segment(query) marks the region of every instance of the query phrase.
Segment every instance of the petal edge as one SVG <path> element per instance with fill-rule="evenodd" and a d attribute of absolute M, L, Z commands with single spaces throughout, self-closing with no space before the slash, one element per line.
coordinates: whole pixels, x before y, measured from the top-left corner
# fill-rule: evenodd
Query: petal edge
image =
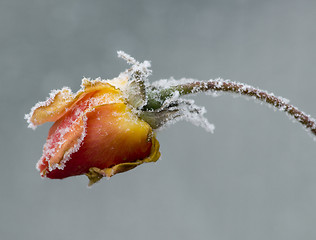
<path fill-rule="evenodd" d="M 67 106 L 69 106 L 73 101 L 75 97 L 70 88 L 65 87 L 60 90 L 55 90 L 51 91 L 50 95 L 45 101 L 39 102 L 31 109 L 30 113 L 25 115 L 25 118 L 29 124 L 29 128 L 35 129 L 37 125 L 40 125 L 46 122 L 51 121 L 55 121 L 62 115 L 63 115 L 66 110 Z"/>

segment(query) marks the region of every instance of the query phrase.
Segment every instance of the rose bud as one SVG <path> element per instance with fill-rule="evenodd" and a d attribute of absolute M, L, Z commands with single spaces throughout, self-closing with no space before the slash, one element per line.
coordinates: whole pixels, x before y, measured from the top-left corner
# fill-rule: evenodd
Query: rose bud
<path fill-rule="evenodd" d="M 195 105 L 193 100 L 179 98 L 181 91 L 167 85 L 155 84 L 150 85 L 147 78 L 151 73 L 149 61 L 140 63 L 128 55 L 122 52 L 118 52 L 119 56 L 127 61 L 132 67 L 113 80 L 92 80 L 83 78 L 81 88 L 75 95 L 68 87 L 52 91 L 48 99 L 35 105 L 25 117 L 29 123 L 29 127 L 33 128 L 46 122 L 54 122 L 49 131 L 47 139 L 43 149 L 43 154 L 37 164 L 37 168 L 40 172 L 41 176 L 54 179 L 61 179 L 73 176 L 85 174 L 90 179 L 89 186 L 98 181 L 103 177 L 110 177 L 118 173 L 124 172 L 146 162 L 155 162 L 160 158 L 159 144 L 155 137 L 155 130 L 181 119 L 185 119 L 203 127 L 208 131 L 213 131 L 214 127 L 204 118 L 205 109 Z"/>
<path fill-rule="evenodd" d="M 27 117 L 31 127 L 50 121 L 54 123 L 50 129 L 43 151 L 43 155 L 37 164 L 37 168 L 40 172 L 42 177 L 60 179 L 77 175 L 86 174 L 90 180 L 90 185 L 102 178 L 103 176 L 110 177 L 118 173 L 129 170 L 145 162 L 153 162 L 159 159 L 159 144 L 155 137 L 151 126 L 143 120 L 138 117 L 126 103 L 121 90 L 127 83 L 127 78 L 123 77 L 108 81 L 98 79 L 93 81 L 87 79 L 83 79 L 81 90 L 74 94 L 67 88 L 52 92 L 50 98 L 35 105 Z"/>

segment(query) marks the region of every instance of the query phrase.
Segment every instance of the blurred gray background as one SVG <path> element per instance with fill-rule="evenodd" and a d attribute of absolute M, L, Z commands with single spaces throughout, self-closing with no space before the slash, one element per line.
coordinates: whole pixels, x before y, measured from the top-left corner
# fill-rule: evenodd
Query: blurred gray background
<path fill-rule="evenodd" d="M 140 60 L 151 60 L 153 72 L 151 79 L 191 77 L 199 79 L 222 78 L 248 83 L 289 99 L 291 103 L 315 117 L 316 57 L 316 1 L 310 0 L 245 0 L 173 1 L 143 0 L 90 1 L 0 0 L 0 99 L 1 117 L 0 134 L 1 166 L 0 183 L 0 239 L 114 239 L 216 239 L 220 240 L 239 239 L 316 239 L 316 175 L 315 142 L 299 124 L 293 124 L 285 114 L 241 97 L 225 95 L 216 98 L 200 95 L 195 97 L 197 104 L 206 106 L 208 119 L 217 126 L 213 135 L 186 122 L 180 122 L 158 133 L 162 156 L 158 163 L 142 165 L 134 170 L 103 181 L 89 189 L 84 176 L 58 180 L 41 179 L 34 166 L 40 157 L 50 124 L 46 124 L 35 131 L 29 130 L 23 117 L 38 100 L 45 100 L 50 90 L 68 86 L 77 91 L 83 76 L 92 77 L 113 78 L 129 66 L 116 57 L 116 50 L 123 50 Z"/>

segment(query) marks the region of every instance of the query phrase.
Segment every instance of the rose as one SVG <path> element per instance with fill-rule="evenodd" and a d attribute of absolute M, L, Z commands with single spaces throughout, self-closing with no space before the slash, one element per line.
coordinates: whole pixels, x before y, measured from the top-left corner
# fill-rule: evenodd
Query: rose
<path fill-rule="evenodd" d="M 205 109 L 195 105 L 193 100 L 187 100 L 179 98 L 179 90 L 171 88 L 163 88 L 149 84 L 147 77 L 151 74 L 150 63 L 146 60 L 142 64 L 123 52 L 117 52 L 120 56 L 133 66 L 119 75 L 119 77 L 112 80 L 90 79 L 84 78 L 81 85 L 81 89 L 74 95 L 68 87 L 52 91 L 48 99 L 35 105 L 25 117 L 29 123 L 29 127 L 33 128 L 46 122 L 54 122 L 49 131 L 47 139 L 43 149 L 43 155 L 36 165 L 42 177 L 60 179 L 72 176 L 86 174 L 90 180 L 89 185 L 98 181 L 103 177 L 110 177 L 118 173 L 124 172 L 146 162 L 155 162 L 160 158 L 159 143 L 155 137 L 155 130 L 169 123 L 173 123 L 180 119 L 185 119 L 203 127 L 209 131 L 213 131 L 213 126 L 203 116 Z"/>
<path fill-rule="evenodd" d="M 97 181 L 104 176 L 110 177 L 117 173 L 123 172 L 131 169 L 145 162 L 152 162 L 158 160 L 160 155 L 159 150 L 159 144 L 155 137 L 151 126 L 135 114 L 125 100 L 122 91 L 127 84 L 127 77 L 123 77 L 112 80 L 105 80 L 97 79 L 93 81 L 87 79 L 83 79 L 81 89 L 74 95 L 68 87 L 52 92 L 47 100 L 39 103 L 32 108 L 31 112 L 27 117 L 31 128 L 49 121 L 55 122 L 50 129 L 43 151 L 43 155 L 37 164 L 37 168 L 40 172 L 42 177 L 55 178 L 60 179 L 76 175 L 86 174 L 90 180 L 90 185 Z"/>
<path fill-rule="evenodd" d="M 290 104 L 285 98 L 275 96 L 264 91 L 245 84 L 220 79 L 205 81 L 199 81 L 192 79 L 183 79 L 177 82 L 173 79 L 167 80 L 161 80 L 150 84 L 146 78 L 151 74 L 149 61 L 141 63 L 123 52 L 117 52 L 120 56 L 133 66 L 113 80 L 105 80 L 97 79 L 92 81 L 84 77 L 80 90 L 74 95 L 69 88 L 52 91 L 49 98 L 44 102 L 37 103 L 26 117 L 31 128 L 49 121 L 54 123 L 50 130 L 43 150 L 43 154 L 37 165 L 42 177 L 55 178 L 64 178 L 77 175 L 86 174 L 90 180 L 90 185 L 105 177 L 110 177 L 118 173 L 127 171 L 145 162 L 153 162 L 158 160 L 160 156 L 159 149 L 159 144 L 155 137 L 154 130 L 160 128 L 169 123 L 173 123 L 180 119 L 184 119 L 204 128 L 212 133 L 214 126 L 203 116 L 206 111 L 203 107 L 196 106 L 193 100 L 179 98 L 183 95 L 202 92 L 226 92 L 239 94 L 251 97 L 271 105 L 278 109 L 287 113 L 307 128 L 312 134 L 316 135 L 316 121 Z"/>

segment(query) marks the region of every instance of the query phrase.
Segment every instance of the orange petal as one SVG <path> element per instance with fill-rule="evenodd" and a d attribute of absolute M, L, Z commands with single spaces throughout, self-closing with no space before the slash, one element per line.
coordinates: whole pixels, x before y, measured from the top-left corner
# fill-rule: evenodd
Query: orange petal
<path fill-rule="evenodd" d="M 42 124 L 48 121 L 55 121 L 62 116 L 65 112 L 67 107 L 73 102 L 74 98 L 74 96 L 69 88 L 64 88 L 60 90 L 55 90 L 50 93 L 50 96 L 46 101 L 37 103 L 31 110 L 31 112 L 25 116 L 29 124 L 29 127 L 34 128 L 38 125 Z"/>

